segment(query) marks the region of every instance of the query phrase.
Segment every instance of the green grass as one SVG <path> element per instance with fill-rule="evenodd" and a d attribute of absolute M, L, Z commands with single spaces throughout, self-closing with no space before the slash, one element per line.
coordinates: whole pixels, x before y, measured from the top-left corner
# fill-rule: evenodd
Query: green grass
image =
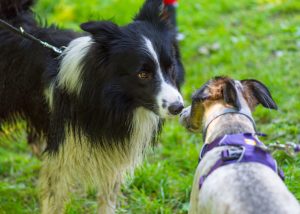
<path fill-rule="evenodd" d="M 182 90 L 187 104 L 189 103 L 192 92 L 209 79 L 216 75 L 227 75 L 237 79 L 250 78 L 255 78 L 265 83 L 270 89 L 279 107 L 279 111 L 270 111 L 259 107 L 255 114 L 259 130 L 269 135 L 265 140 L 266 144 L 275 140 L 282 142 L 292 141 L 299 142 L 300 134 L 300 89 L 300 76 L 299 72 L 300 64 L 300 2 L 296 0 L 202 0 L 186 1 L 182 0 L 178 11 L 180 31 L 187 36 L 180 44 L 186 71 L 186 82 Z M 175 119 L 167 122 L 161 135 L 158 147 L 148 155 L 144 165 L 136 171 L 135 176 L 123 189 L 123 194 L 120 198 L 118 213 L 165 213 L 186 213 L 189 205 L 189 196 L 194 172 L 197 165 L 198 155 L 201 144 L 201 135 L 187 133 Z M 39 169 L 41 162 L 31 155 L 27 146 L 23 122 L 14 127 L 4 126 L 5 133 L 0 133 L 0 213 L 39 213 L 39 208 L 36 187 Z M 142 4 L 143 0 L 56 0 L 40 0 L 35 8 L 41 19 L 47 19 L 49 23 L 56 23 L 62 27 L 79 30 L 79 23 L 93 19 L 111 19 L 120 24 L 128 23 Z M 281 153 L 275 155 L 286 174 L 286 183 L 288 187 L 300 201 L 300 158 L 291 158 Z M 91 190 L 88 194 L 79 193 L 73 194 L 72 200 L 67 209 L 69 213 L 96 213 L 95 192 Z M 209 49 L 213 44 L 218 44 L 220 48 L 207 55 L 200 54 L 198 50 L 201 46 Z"/>

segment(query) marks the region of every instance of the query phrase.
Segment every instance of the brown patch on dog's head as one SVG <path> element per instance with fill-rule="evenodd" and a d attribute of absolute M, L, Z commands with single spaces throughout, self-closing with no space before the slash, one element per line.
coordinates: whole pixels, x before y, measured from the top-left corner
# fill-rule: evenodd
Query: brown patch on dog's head
<path fill-rule="evenodd" d="M 210 80 L 206 83 L 198 90 L 194 94 L 192 97 L 192 101 L 191 114 L 189 120 L 189 122 L 187 126 L 190 131 L 196 131 L 200 129 L 204 114 L 206 112 L 214 105 L 218 103 L 222 105 L 220 106 L 235 108 L 240 111 L 241 106 L 238 97 L 238 93 L 235 84 L 234 80 L 227 77 L 215 77 L 214 79 Z"/>
<path fill-rule="evenodd" d="M 267 87 L 259 81 L 250 79 L 248 80 L 236 81 L 228 77 L 215 77 L 214 79 L 210 80 L 206 83 L 198 90 L 194 94 L 192 97 L 192 105 L 190 119 L 190 127 L 195 130 L 200 128 L 204 115 L 208 112 L 215 111 L 215 108 L 218 104 L 218 108 L 235 108 L 238 112 L 243 108 L 252 110 L 253 112 L 258 104 L 261 104 L 265 107 L 271 109 L 277 109 L 277 106 L 272 97 Z"/>
<path fill-rule="evenodd" d="M 241 105 L 238 98 L 238 93 L 236 85 L 235 87 L 235 82 L 233 79 L 226 77 L 215 77 L 214 79 L 210 80 L 206 83 L 198 90 L 195 93 L 192 98 L 193 101 L 198 102 L 202 102 L 204 106 L 204 107 L 208 107 L 212 104 L 214 104 L 218 102 L 228 105 L 237 109 L 238 110 L 240 110 L 241 106 Z"/>

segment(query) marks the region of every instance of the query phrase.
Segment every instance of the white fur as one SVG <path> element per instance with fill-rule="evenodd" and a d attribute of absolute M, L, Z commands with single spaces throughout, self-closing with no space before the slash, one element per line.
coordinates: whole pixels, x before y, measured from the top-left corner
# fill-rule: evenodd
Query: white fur
<path fill-rule="evenodd" d="M 69 131 L 64 143 L 60 148 L 57 155 L 50 156 L 46 156 L 42 169 L 41 174 L 40 182 L 42 202 L 42 214 L 59 213 L 63 212 L 64 204 L 67 200 L 68 193 L 72 184 L 79 182 L 86 187 L 91 186 L 96 186 L 101 194 L 100 201 L 100 213 L 114 213 L 116 197 L 119 188 L 117 187 L 123 182 L 125 173 L 132 174 L 136 166 L 141 163 L 144 155 L 152 140 L 153 133 L 157 132 L 159 117 L 152 112 L 141 107 L 135 110 L 133 121 L 133 130 L 130 140 L 124 146 L 117 143 L 109 142 L 115 147 L 105 148 L 91 148 L 90 144 L 87 139 L 83 137 L 80 142 L 78 137 L 74 137 L 74 133 Z"/>
<path fill-rule="evenodd" d="M 152 43 L 148 38 L 144 37 L 145 43 L 145 49 L 149 55 L 150 56 L 151 56 L 157 65 L 157 74 L 159 77 L 161 81 L 160 90 L 157 96 L 156 100 L 157 104 L 159 107 L 159 114 L 164 118 L 171 116 L 171 115 L 168 109 L 169 106 L 177 102 L 184 104 L 183 99 L 181 95 L 177 89 L 172 85 L 167 82 L 166 81 L 163 76 L 157 54 L 155 51 Z M 163 108 L 163 103 L 165 100 L 166 104 L 165 108 Z"/>
<path fill-rule="evenodd" d="M 235 80 L 235 85 L 237 89 L 238 100 L 239 100 L 241 105 L 241 109 L 240 112 L 242 112 L 248 115 L 251 115 L 251 111 L 247 102 L 244 97 L 242 93 L 243 91 L 243 87 L 240 81 Z"/>
<path fill-rule="evenodd" d="M 67 89 L 68 92 L 73 93 L 79 94 L 82 86 L 81 74 L 82 66 L 82 60 L 86 55 L 93 41 L 90 36 L 85 36 L 87 37 L 80 37 L 72 41 L 65 50 L 62 55 L 62 60 L 57 78 L 58 82 L 58 86 Z"/>
<path fill-rule="evenodd" d="M 282 181 L 273 170 L 259 163 L 243 163 L 238 166 L 232 164 L 218 168 L 206 179 L 199 191 L 199 180 L 201 176 L 205 174 L 204 164 L 199 163 L 194 179 L 190 202 L 190 207 L 189 214 L 225 214 L 229 213 L 233 214 L 250 213 L 259 213 L 265 203 L 272 204 L 276 207 L 280 207 L 280 211 L 275 209 L 270 213 L 285 214 L 300 214 L 300 208 L 299 203 L 289 191 Z M 253 168 L 253 175 L 263 183 L 264 189 L 257 190 L 269 194 L 269 200 L 264 199 L 262 202 L 261 207 L 253 207 L 249 206 L 245 207 L 243 202 L 241 202 L 240 196 L 245 189 L 241 188 L 243 184 L 239 183 L 239 177 L 237 171 L 243 168 Z M 206 159 L 211 159 L 205 162 L 210 165 L 216 161 L 216 157 L 220 154 L 222 148 L 218 148 L 206 154 L 213 152 L 215 153 Z M 254 182 L 251 188 L 257 189 L 256 185 Z M 248 182 L 253 183 L 250 179 Z M 256 197 L 252 195 L 248 197 Z"/>
<path fill-rule="evenodd" d="M 54 81 L 50 83 L 49 87 L 48 87 L 44 90 L 44 94 L 50 108 L 51 111 L 53 109 L 53 105 L 54 93 L 55 81 Z"/>
<path fill-rule="evenodd" d="M 150 57 L 152 57 L 155 62 L 157 64 L 159 71 L 160 69 L 160 65 L 157 54 L 154 49 L 152 42 L 147 38 L 144 35 L 143 38 L 145 42 L 145 49 L 146 53 L 148 53 Z"/>
<path fill-rule="evenodd" d="M 168 108 L 168 107 L 174 103 L 178 102 L 184 105 L 183 99 L 177 89 L 176 89 L 171 85 L 165 82 L 161 74 L 162 81 L 161 88 L 161 89 L 157 96 L 157 100 L 156 98 L 159 108 L 159 114 L 163 116 L 161 117 L 167 117 L 172 116 L 169 111 Z M 167 107 L 163 108 L 163 100 L 167 101 L 166 102 L 166 106 Z"/>

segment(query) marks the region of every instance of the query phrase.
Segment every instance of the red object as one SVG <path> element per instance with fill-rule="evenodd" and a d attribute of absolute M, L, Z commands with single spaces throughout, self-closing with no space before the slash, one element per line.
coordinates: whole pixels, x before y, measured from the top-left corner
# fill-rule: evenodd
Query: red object
<path fill-rule="evenodd" d="M 176 1 L 178 0 L 164 0 L 164 4 L 167 5 L 172 5 L 178 2 Z"/>

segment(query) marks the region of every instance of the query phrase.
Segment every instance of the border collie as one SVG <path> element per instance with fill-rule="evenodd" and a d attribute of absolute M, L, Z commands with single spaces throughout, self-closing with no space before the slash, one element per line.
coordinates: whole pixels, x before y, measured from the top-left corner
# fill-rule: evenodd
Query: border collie
<path fill-rule="evenodd" d="M 155 140 L 163 119 L 180 113 L 183 108 L 183 100 L 178 89 L 183 81 L 183 67 L 181 63 L 174 30 L 168 23 L 168 18 L 162 14 L 163 5 L 161 0 L 147 0 L 133 21 L 129 25 L 121 26 L 109 21 L 93 21 L 82 24 L 81 29 L 87 33 L 81 34 L 66 30 L 60 30 L 53 26 L 45 28 L 38 26 L 30 9 L 34 0 L 0 0 L 0 17 L 17 27 L 22 26 L 25 30 L 40 39 L 58 47 L 66 46 L 64 52 L 59 56 L 38 44 L 14 34 L 4 29 L 0 29 L 0 121 L 12 122 L 20 117 L 26 120 L 28 125 L 29 137 L 45 138 L 47 146 L 43 156 L 43 164 L 40 176 L 40 186 L 42 213 L 63 213 L 68 194 L 72 184 L 79 182 L 86 186 L 95 185 L 99 191 L 99 213 L 114 213 L 116 204 L 117 193 L 126 173 L 132 173 L 134 168 L 142 161 L 145 151 Z"/>

